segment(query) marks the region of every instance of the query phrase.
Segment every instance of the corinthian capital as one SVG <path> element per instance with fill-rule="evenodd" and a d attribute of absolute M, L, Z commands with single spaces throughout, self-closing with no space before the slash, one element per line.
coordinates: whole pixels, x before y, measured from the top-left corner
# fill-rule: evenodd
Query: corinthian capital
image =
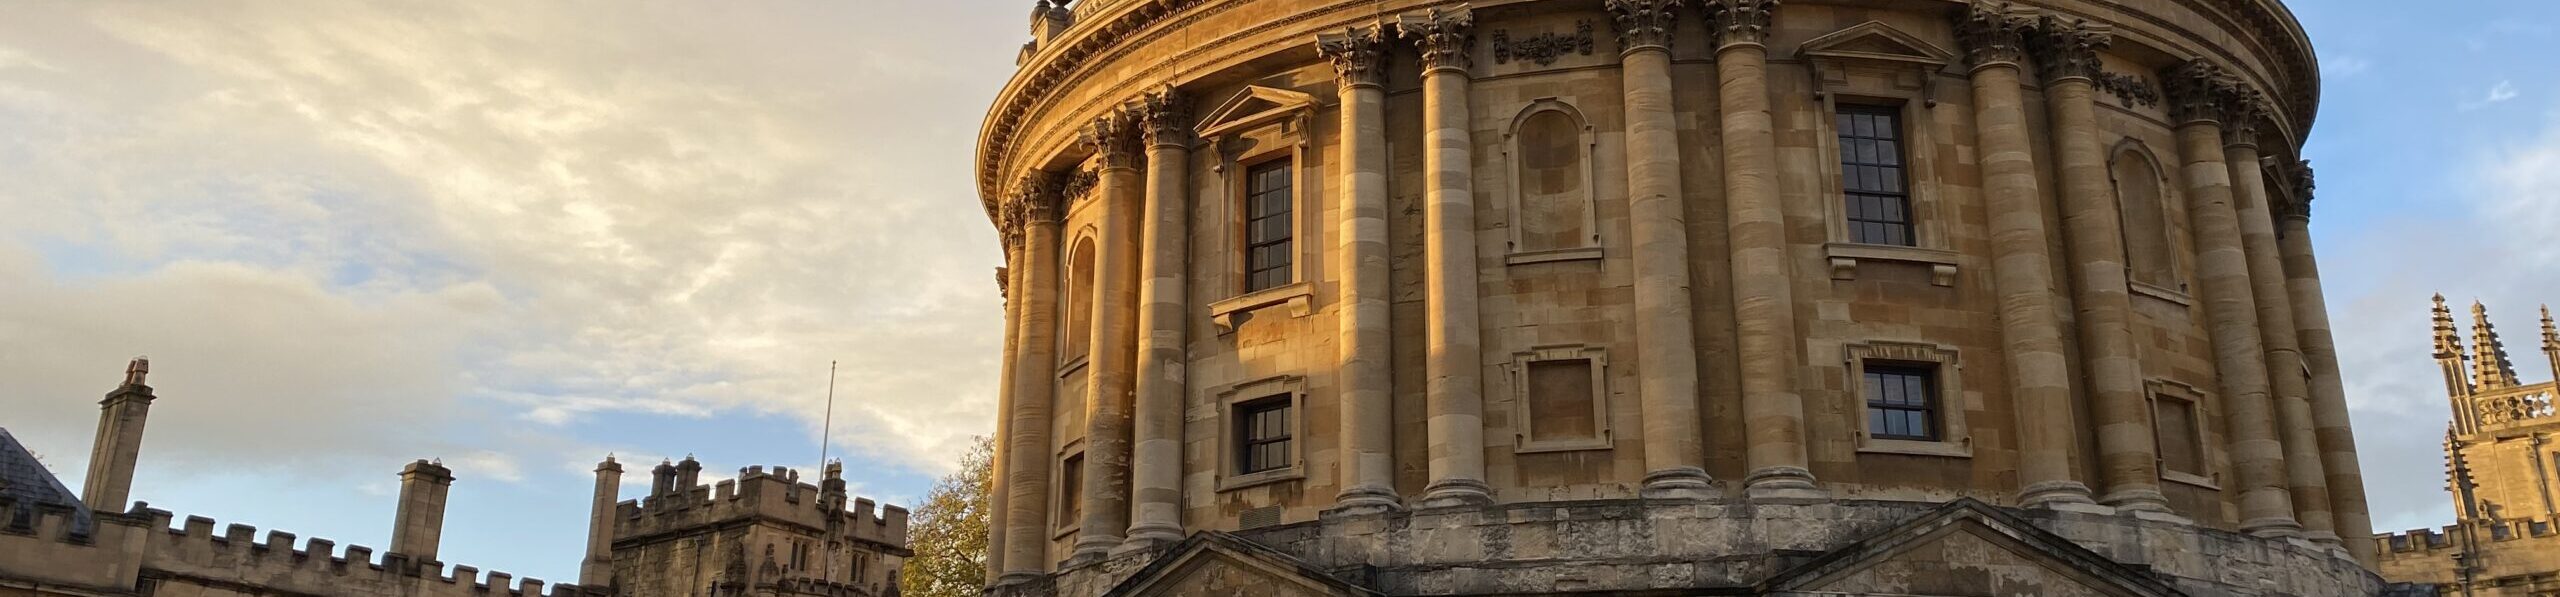
<path fill-rule="evenodd" d="M 2225 97 L 2223 128 L 2226 146 L 2255 146 L 2260 124 L 2268 120 L 2269 104 L 2261 92 L 2234 84 Z"/>
<path fill-rule="evenodd" d="M 1648 48 L 1669 50 L 1682 0 L 1607 0 L 1605 7 L 1611 14 L 1614 28 L 1618 33 L 1622 54 Z"/>
<path fill-rule="evenodd" d="M 2200 59 L 2186 61 L 2163 72 L 2162 81 L 2172 117 L 2181 124 L 2203 121 L 2221 122 L 2226 119 L 2231 96 L 2239 89 L 2238 82 L 2218 67 Z"/>
<path fill-rule="evenodd" d="M 1005 299 L 1009 299 L 1009 271 L 1007 267 L 1003 266 L 994 267 L 994 273 L 995 281 L 999 291 L 999 297 Z"/>
<path fill-rule="evenodd" d="M 1343 87 L 1383 85 L 1383 70 L 1386 57 L 1382 32 L 1377 26 L 1361 27 L 1347 27 L 1341 32 L 1318 34 L 1317 39 L 1318 53 L 1332 63 Z"/>
<path fill-rule="evenodd" d="M 1418 14 L 1407 14 L 1400 16 L 1397 25 L 1399 34 L 1412 40 L 1417 46 L 1425 72 L 1446 68 L 1464 71 L 1472 66 L 1473 16 L 1471 8 L 1464 3 L 1450 8 L 1433 8 Z"/>
<path fill-rule="evenodd" d="M 1998 65 L 2018 66 L 2024 63 L 2027 50 L 2026 40 L 2037 28 L 2037 15 L 2031 11 L 2016 9 L 2006 1 L 1976 0 L 1957 15 L 1956 32 L 1969 64 L 1976 69 Z"/>
<path fill-rule="evenodd" d="M 2112 30 L 2107 25 L 2090 23 L 2083 19 L 2062 17 L 2057 15 L 2045 15 L 2040 20 L 2035 34 L 2029 41 L 2046 83 L 2077 77 L 2095 82 L 2102 71 L 2098 53 L 2112 43 Z"/>
<path fill-rule="evenodd" d="M 2315 174 L 2308 160 L 2297 160 L 2288 172 L 2290 180 L 2286 181 L 2290 186 L 2288 197 L 2279 197 L 2275 199 L 2273 208 L 2279 218 L 2290 219 L 2308 219 L 2310 215 L 2310 207 L 2316 191 Z"/>
<path fill-rule="evenodd" d="M 1052 172 L 1034 170 L 1023 175 L 1014 187 L 1012 196 L 1007 199 L 1005 209 L 1010 212 L 1018 227 L 1058 224 L 1062 216 L 1060 202 L 1061 196 L 1060 177 Z"/>
<path fill-rule="evenodd" d="M 1136 108 L 1148 144 L 1188 146 L 1191 140 L 1193 122 L 1189 98 L 1173 87 L 1166 86 L 1142 96 Z"/>
<path fill-rule="evenodd" d="M 1098 118 L 1083 130 L 1080 141 L 1100 158 L 1100 166 L 1105 169 L 1126 168 L 1137 168 L 1141 146 L 1141 137 L 1136 116 L 1131 109 L 1123 107 Z"/>
<path fill-rule="evenodd" d="M 1754 45 L 1761 44 L 1765 39 L 1779 4 L 1779 0 L 1702 0 L 1701 5 L 1706 21 L 1715 35 L 1719 49 L 1727 46 L 1747 44 Z"/>

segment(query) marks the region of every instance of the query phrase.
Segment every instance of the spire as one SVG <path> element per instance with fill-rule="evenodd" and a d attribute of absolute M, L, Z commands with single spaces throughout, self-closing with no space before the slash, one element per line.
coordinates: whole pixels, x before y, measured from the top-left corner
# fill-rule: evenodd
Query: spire
<path fill-rule="evenodd" d="M 2465 396 L 2472 393 L 2473 387 L 2467 363 L 2469 359 L 2457 331 L 2452 314 L 2442 294 L 2438 294 L 2433 297 L 2432 315 L 2434 343 L 2434 356 L 2443 368 L 2448 391 L 2450 396 Z"/>
<path fill-rule="evenodd" d="M 2475 301 L 2472 310 L 2475 322 L 2473 346 L 2477 353 L 2477 373 L 2479 385 L 2484 388 L 2506 388 L 2518 386 L 2515 371 L 2493 326 L 2488 317 L 2484 304 Z"/>

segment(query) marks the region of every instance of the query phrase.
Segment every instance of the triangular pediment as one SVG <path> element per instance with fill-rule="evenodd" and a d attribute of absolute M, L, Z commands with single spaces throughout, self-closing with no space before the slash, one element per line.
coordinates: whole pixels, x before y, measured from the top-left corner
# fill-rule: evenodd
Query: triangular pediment
<path fill-rule="evenodd" d="M 1293 557 L 1223 532 L 1198 532 L 1104 594 L 1108 597 L 1149 597 L 1238 596 L 1265 597 L 1376 597 L 1381 595 L 1318 570 Z"/>
<path fill-rule="evenodd" d="M 2022 594 L 2068 597 L 2183 597 L 2183 593 L 2138 569 L 2115 562 L 1979 501 L 1963 499 L 1820 557 L 1777 576 L 1764 585 L 1766 592 L 1938 595 L 1956 597 L 1993 597 Z"/>
<path fill-rule="evenodd" d="M 1870 21 L 1809 40 L 1799 47 L 1799 55 L 1818 58 L 1878 60 L 1938 65 L 1943 66 L 1952 62 L 1956 55 L 1945 49 L 1878 21 Z"/>
<path fill-rule="evenodd" d="M 1239 129 L 1276 121 L 1313 109 L 1316 103 L 1314 96 L 1305 93 L 1261 86 L 1248 86 L 1210 112 L 1198 125 L 1199 134 L 1204 137 L 1215 136 Z"/>

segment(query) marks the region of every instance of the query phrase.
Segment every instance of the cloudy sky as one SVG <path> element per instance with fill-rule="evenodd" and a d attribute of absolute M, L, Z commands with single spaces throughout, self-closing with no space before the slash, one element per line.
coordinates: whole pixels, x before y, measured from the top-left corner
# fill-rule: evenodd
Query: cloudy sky
<path fill-rule="evenodd" d="M 593 463 L 610 451 L 632 465 L 636 484 L 659 458 L 698 454 L 712 470 L 815 463 L 829 361 L 842 362 L 834 435 L 859 493 L 909 504 L 991 420 L 1000 310 L 991 282 L 998 255 L 967 175 L 976 124 L 1012 66 L 1026 1 L 839 0 L 824 2 L 9 2 L 0 14 L 0 272 L 0 422 L 77 488 L 101 395 L 133 355 L 150 355 L 159 394 L 135 495 L 157 507 L 367 545 L 386 545 L 397 469 L 409 459 L 437 456 L 456 469 L 444 559 L 561 581 L 574 580 Z M 2328 91 L 2309 153 L 2322 174 L 2316 221 L 2380 529 L 2412 528 L 2449 520 L 2436 447 L 2446 413 L 2425 344 L 2427 294 L 2489 300 L 2531 380 L 2548 379 L 2532 346 L 2532 305 L 2559 298 L 2560 162 L 2560 72 L 2548 66 L 2560 5 L 2536 0 L 2484 0 L 2416 22 L 2396 0 L 2296 0 L 2323 58 Z"/>

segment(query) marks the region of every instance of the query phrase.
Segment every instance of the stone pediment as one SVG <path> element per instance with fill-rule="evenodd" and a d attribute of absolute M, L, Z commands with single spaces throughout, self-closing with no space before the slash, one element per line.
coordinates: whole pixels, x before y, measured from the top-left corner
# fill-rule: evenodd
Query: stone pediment
<path fill-rule="evenodd" d="M 2185 594 L 2138 569 L 2122 565 L 1969 497 L 1959 500 L 1896 527 L 1844 547 L 1781 574 L 1764 583 L 1762 595 L 1920 595 L 1954 597 L 2066 596 L 2071 597 L 2181 597 Z"/>
<path fill-rule="evenodd" d="M 1310 566 L 1295 558 L 1223 532 L 1208 531 L 1196 533 L 1103 595 L 1107 597 L 1379 597 L 1379 593 L 1354 585 Z"/>
<path fill-rule="evenodd" d="M 1199 137 L 1210 138 L 1241 129 L 1290 118 L 1312 110 L 1316 103 L 1314 96 L 1305 93 L 1261 86 L 1249 86 L 1206 114 L 1198 126 Z"/>
<path fill-rule="evenodd" d="M 1954 62 L 1954 53 L 1881 22 L 1870 21 L 1812 39 L 1799 46 L 1798 55 L 1809 58 L 1825 58 L 1837 60 L 1875 60 L 1943 66 Z"/>

